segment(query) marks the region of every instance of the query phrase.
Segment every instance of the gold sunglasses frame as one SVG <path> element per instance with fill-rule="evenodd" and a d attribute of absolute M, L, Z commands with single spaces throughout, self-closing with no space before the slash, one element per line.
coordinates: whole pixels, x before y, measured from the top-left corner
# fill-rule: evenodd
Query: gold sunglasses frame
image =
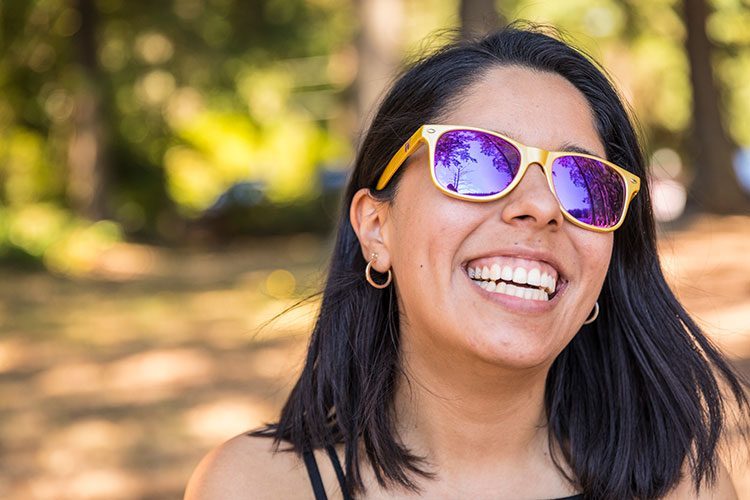
<path fill-rule="evenodd" d="M 598 232 L 611 232 L 619 228 L 625 220 L 630 203 L 640 189 L 641 178 L 623 168 L 597 156 L 575 152 L 551 151 L 522 144 L 508 137 L 493 131 L 475 127 L 452 125 L 425 124 L 416 131 L 392 157 L 376 184 L 376 191 L 384 189 L 392 177 L 408 158 L 418 150 L 421 143 L 427 144 L 428 148 L 430 173 L 434 185 L 442 192 L 451 197 L 472 202 L 490 202 L 501 198 L 508 194 L 519 184 L 531 164 L 537 164 L 543 169 L 550 189 L 555 197 L 562 213 L 567 220 L 579 227 Z M 439 184 L 435 176 L 434 161 L 434 154 L 437 141 L 444 133 L 456 130 L 465 130 L 482 132 L 503 139 L 518 149 L 521 163 L 518 172 L 509 186 L 499 193 L 489 196 L 466 195 L 447 190 Z M 555 189 L 552 177 L 552 164 L 555 159 L 566 156 L 582 157 L 595 160 L 604 164 L 616 171 L 623 179 L 626 191 L 623 212 L 617 223 L 611 227 L 603 228 L 584 223 L 572 216 L 562 205 Z"/>

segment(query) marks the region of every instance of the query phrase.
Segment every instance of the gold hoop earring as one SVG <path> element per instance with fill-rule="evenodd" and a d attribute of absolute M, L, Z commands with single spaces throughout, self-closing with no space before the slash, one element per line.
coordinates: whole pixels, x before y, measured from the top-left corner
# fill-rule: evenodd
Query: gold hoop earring
<path fill-rule="evenodd" d="M 373 253 L 371 258 L 367 265 L 365 270 L 365 274 L 367 282 L 375 288 L 380 289 L 386 288 L 390 284 L 392 280 L 392 273 L 390 269 L 388 269 L 387 274 L 388 275 L 387 279 L 383 284 L 379 284 L 374 281 L 371 276 L 372 265 L 377 259 L 377 254 Z"/>
<path fill-rule="evenodd" d="M 593 313 L 590 316 L 587 320 L 583 323 L 584 325 L 592 323 L 596 320 L 598 316 L 600 311 L 600 307 L 598 303 L 598 301 L 596 301 Z"/>

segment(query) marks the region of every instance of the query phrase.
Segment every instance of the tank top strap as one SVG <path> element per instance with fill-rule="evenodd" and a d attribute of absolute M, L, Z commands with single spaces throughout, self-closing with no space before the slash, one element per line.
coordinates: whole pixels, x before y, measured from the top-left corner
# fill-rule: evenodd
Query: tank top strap
<path fill-rule="evenodd" d="M 325 491 L 317 464 L 312 450 L 307 449 L 303 453 L 303 458 L 315 497 L 315 500 L 328 500 Z"/>
<path fill-rule="evenodd" d="M 343 500 L 352 500 L 352 497 L 349 493 L 347 486 L 346 477 L 344 473 L 340 462 L 337 454 L 333 446 L 329 445 L 326 446 L 326 450 L 332 463 L 334 469 L 343 495 Z"/>
<path fill-rule="evenodd" d="M 317 463 L 314 454 L 312 450 L 305 450 L 303 453 L 303 458 L 315 497 L 315 500 L 328 500 Z M 333 446 L 328 445 L 325 449 L 330 459 L 340 486 L 344 500 L 352 500 L 353 497 L 349 494 L 346 483 L 346 477 L 344 473 L 340 462 Z"/>

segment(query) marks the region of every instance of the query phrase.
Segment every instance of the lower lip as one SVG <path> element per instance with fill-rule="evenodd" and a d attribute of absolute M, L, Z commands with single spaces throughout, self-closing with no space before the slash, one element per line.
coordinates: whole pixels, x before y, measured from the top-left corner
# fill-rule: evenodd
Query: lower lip
<path fill-rule="evenodd" d="M 555 295 L 550 299 L 545 301 L 531 300 L 500 293 L 490 292 L 481 288 L 471 280 L 465 272 L 464 274 L 469 282 L 470 286 L 483 297 L 501 306 L 506 309 L 519 313 L 527 313 L 536 314 L 549 311 L 555 307 L 566 287 L 567 283 L 560 283 L 557 288 Z"/>

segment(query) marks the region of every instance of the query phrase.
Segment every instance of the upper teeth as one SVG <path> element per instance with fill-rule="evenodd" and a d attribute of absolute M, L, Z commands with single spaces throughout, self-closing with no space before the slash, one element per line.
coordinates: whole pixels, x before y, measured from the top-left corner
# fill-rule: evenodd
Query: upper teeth
<path fill-rule="evenodd" d="M 490 268 L 489 266 L 479 267 L 469 267 L 467 271 L 470 278 L 479 280 L 492 281 L 502 280 L 508 282 L 513 282 L 519 284 L 527 284 L 540 287 L 547 293 L 551 293 L 555 290 L 556 284 L 556 278 L 546 272 L 543 272 L 536 268 L 527 269 L 523 267 L 500 266 L 499 264 L 493 264 Z"/>

